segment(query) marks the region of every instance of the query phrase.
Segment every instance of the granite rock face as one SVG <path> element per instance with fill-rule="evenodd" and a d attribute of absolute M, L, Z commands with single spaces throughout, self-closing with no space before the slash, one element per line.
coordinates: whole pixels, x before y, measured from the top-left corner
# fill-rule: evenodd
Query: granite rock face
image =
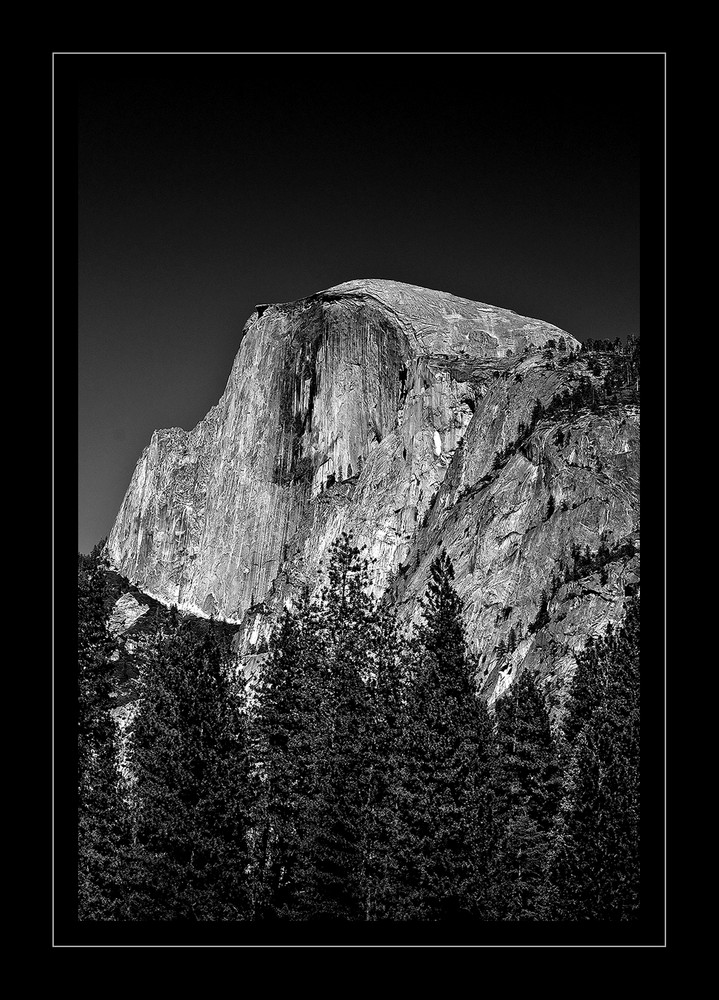
<path fill-rule="evenodd" d="M 128 631 L 142 615 L 147 613 L 148 607 L 139 603 L 130 593 L 123 593 L 115 603 L 108 622 L 109 631 L 114 635 L 122 635 Z"/>
<path fill-rule="evenodd" d="M 193 430 L 157 430 L 139 461 L 106 546 L 111 565 L 148 594 L 187 611 L 242 624 L 238 649 L 249 658 L 269 631 L 274 616 L 305 582 L 314 583 L 330 544 L 344 530 L 368 550 L 376 595 L 393 594 L 407 620 L 415 618 L 432 557 L 444 546 L 454 561 L 457 589 L 464 600 L 467 632 L 486 696 L 492 699 L 528 664 L 550 677 L 572 670 L 574 651 L 621 614 L 624 592 L 636 582 L 638 549 L 639 511 L 639 414 L 620 405 L 599 414 L 583 411 L 570 421 L 540 420 L 515 448 L 538 398 L 544 405 L 587 372 L 585 363 L 558 364 L 580 348 L 575 339 L 550 324 L 445 293 L 394 282 L 372 279 L 351 281 L 292 303 L 257 306 L 246 327 L 223 397 Z M 597 551 L 600 535 L 616 556 L 595 575 L 557 586 L 552 579 L 559 557 L 574 544 Z M 532 632 L 543 591 L 549 595 L 549 623 Z M 499 641 L 509 642 L 511 630 L 521 637 L 510 655 L 497 655 Z"/>

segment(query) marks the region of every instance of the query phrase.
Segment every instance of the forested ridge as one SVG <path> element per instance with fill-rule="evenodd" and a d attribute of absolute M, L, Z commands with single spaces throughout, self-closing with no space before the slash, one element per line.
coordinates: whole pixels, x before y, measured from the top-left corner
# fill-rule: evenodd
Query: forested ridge
<path fill-rule="evenodd" d="M 138 701 L 123 740 L 113 714 L 112 672 L 123 642 L 108 630 L 107 581 L 99 551 L 78 560 L 78 786 L 79 816 L 78 916 L 81 921 L 395 921 L 630 921 L 639 918 L 639 595 L 628 598 L 622 626 L 588 642 L 559 712 L 553 711 L 538 677 L 525 670 L 490 710 L 474 688 L 476 666 L 467 650 L 451 562 L 444 552 L 433 561 L 418 628 L 400 628 L 392 605 L 368 597 L 368 571 L 363 555 L 344 534 L 332 546 L 323 585 L 313 598 L 308 591 L 277 622 L 263 671 L 249 683 L 235 673 L 228 634 L 213 620 L 198 628 L 174 610 L 156 617 L 136 650 L 141 664 Z"/>

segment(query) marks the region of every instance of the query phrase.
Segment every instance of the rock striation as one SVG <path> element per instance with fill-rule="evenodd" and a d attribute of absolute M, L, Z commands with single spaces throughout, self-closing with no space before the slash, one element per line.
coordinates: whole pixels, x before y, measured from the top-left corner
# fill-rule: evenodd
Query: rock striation
<path fill-rule="evenodd" d="M 112 565 L 147 594 L 183 610 L 240 624 L 239 652 L 251 657 L 279 610 L 306 583 L 314 583 L 330 543 L 344 530 L 368 550 L 376 595 L 393 594 L 407 620 L 415 618 L 431 560 L 443 546 L 454 561 L 457 588 L 464 601 L 467 630 L 486 697 L 494 699 L 526 665 L 551 679 L 570 671 L 586 638 L 622 616 L 622 600 L 638 580 L 639 484 L 639 410 L 618 404 L 604 411 L 531 422 L 537 399 L 544 405 L 588 374 L 574 337 L 548 323 L 442 292 L 386 280 L 353 280 L 291 303 L 257 305 L 247 324 L 222 398 L 193 430 L 156 430 L 139 461 L 107 543 L 106 554 Z M 596 553 L 601 542 L 615 556 L 578 580 L 556 581 L 557 562 L 576 545 Z M 547 599 L 548 622 L 533 628 L 543 596 Z"/>

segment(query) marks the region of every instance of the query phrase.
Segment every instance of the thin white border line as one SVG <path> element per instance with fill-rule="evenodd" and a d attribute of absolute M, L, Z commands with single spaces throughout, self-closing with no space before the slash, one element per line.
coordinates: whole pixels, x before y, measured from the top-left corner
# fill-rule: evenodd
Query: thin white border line
<path fill-rule="evenodd" d="M 52 52 L 53 57 L 57 55 L 100 55 L 104 56 L 181 55 L 354 55 L 518 55 L 567 55 L 598 56 L 613 55 L 620 56 L 667 55 L 666 51 L 657 50 L 585 51 L 557 51 L 521 50 L 493 51 L 465 50 L 446 51 L 438 50 L 363 50 L 359 51 L 347 50 L 334 50 L 330 51 L 316 50 L 204 51 L 71 51 Z"/>
<path fill-rule="evenodd" d="M 664 175 L 664 287 L 663 291 L 664 309 L 664 484 L 664 659 L 664 832 L 664 941 L 667 946 L 667 769 L 667 619 L 667 596 L 666 592 L 667 570 L 667 342 L 667 264 L 666 260 L 667 246 L 667 233 L 666 214 L 667 192 L 667 63 L 665 58 L 664 63 L 664 147 L 663 151 Z"/>
<path fill-rule="evenodd" d="M 51 89 L 51 462 L 51 616 L 51 740 L 51 771 L 52 779 L 51 802 L 51 941 L 55 947 L 55 754 L 55 659 L 54 655 L 55 595 L 55 552 L 54 548 L 55 536 L 55 526 L 54 487 L 55 483 L 54 448 L 55 444 L 54 429 L 55 399 L 55 339 L 55 213 L 55 58 L 53 53 L 51 78 L 52 82 Z"/>
<path fill-rule="evenodd" d="M 533 54 L 586 55 L 664 55 L 664 147 L 663 151 L 665 220 L 664 225 L 664 397 L 665 403 L 664 426 L 664 682 L 666 695 L 667 668 L 666 659 L 667 617 L 666 583 L 667 565 L 666 541 L 667 533 L 666 482 L 667 478 L 666 345 L 667 268 L 666 263 L 666 130 L 667 74 L 666 61 L 667 51 L 647 52 L 490 52 L 411 52 L 328 53 L 324 52 L 171 52 L 52 52 L 51 123 L 51 404 L 51 507 L 52 513 L 51 536 L 51 589 L 52 605 L 51 609 L 52 661 L 51 704 L 52 708 L 51 729 L 52 760 L 51 823 L 51 871 L 52 875 L 51 896 L 51 935 L 52 947 L 68 948 L 125 947 L 156 948 L 255 948 L 276 947 L 299 948 L 356 947 L 407 948 L 431 947 L 467 948 L 506 947 L 535 948 L 667 948 L 667 893 L 666 882 L 667 848 L 666 842 L 667 750 L 666 744 L 667 722 L 666 696 L 664 708 L 664 829 L 665 833 L 664 854 L 665 887 L 664 892 L 664 942 L 655 944 L 621 944 L 613 945 L 591 944 L 526 944 L 522 945 L 500 944 L 453 945 L 411 944 L 362 945 L 282 944 L 243 944 L 225 945 L 201 944 L 175 945 L 153 944 L 55 944 L 55 863 L 54 840 L 55 771 L 54 632 L 55 617 L 54 592 L 54 538 L 54 502 L 55 468 L 54 464 L 55 348 L 55 253 L 55 55 L 192 55 L 333 54 L 403 54 L 458 54 L 521 55 Z"/>

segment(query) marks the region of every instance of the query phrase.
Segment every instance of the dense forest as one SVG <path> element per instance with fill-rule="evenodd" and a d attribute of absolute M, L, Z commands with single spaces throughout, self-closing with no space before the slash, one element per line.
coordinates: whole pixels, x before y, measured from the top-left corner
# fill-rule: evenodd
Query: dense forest
<path fill-rule="evenodd" d="M 622 626 L 588 642 L 559 711 L 553 711 L 537 677 L 525 670 L 489 711 L 473 685 L 476 667 L 467 649 L 451 562 L 444 553 L 434 561 L 418 628 L 402 629 L 392 606 L 369 598 L 367 564 L 350 538 L 341 535 L 332 548 L 322 588 L 286 609 L 271 639 L 264 669 L 250 680 L 235 670 L 230 640 L 220 623 L 190 621 L 174 609 L 157 616 L 134 652 L 140 664 L 139 694 L 130 724 L 122 735 L 113 714 L 113 670 L 124 642 L 108 629 L 108 584 L 99 548 L 78 561 L 79 614 L 78 737 L 79 852 L 78 915 L 84 921 L 628 921 L 639 916 L 639 595 L 629 597 Z"/>

